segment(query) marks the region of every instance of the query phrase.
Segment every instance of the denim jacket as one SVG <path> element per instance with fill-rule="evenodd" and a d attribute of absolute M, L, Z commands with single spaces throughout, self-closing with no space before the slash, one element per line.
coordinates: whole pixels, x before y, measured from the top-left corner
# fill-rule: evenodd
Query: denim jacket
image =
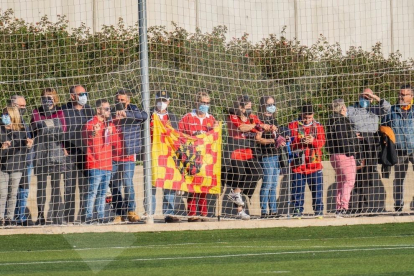
<path fill-rule="evenodd" d="M 399 155 L 403 154 L 404 155 L 412 154 L 414 151 L 414 106 L 408 111 L 402 111 L 399 105 L 393 105 L 391 109 L 390 113 L 383 117 L 382 121 L 382 125 L 391 127 L 395 134 L 396 138 L 396 149 Z"/>

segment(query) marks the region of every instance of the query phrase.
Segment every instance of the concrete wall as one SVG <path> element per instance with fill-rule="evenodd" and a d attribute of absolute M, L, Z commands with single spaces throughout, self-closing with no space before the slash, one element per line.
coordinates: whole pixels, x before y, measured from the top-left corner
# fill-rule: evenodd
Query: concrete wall
<path fill-rule="evenodd" d="M 380 210 L 393 211 L 394 204 L 392 190 L 393 192 L 392 179 L 381 179 L 370 189 L 370 202 L 371 208 Z M 335 180 L 335 174 L 329 162 L 323 162 L 324 167 L 323 171 L 324 183 L 324 199 L 325 213 L 334 212 L 335 208 L 335 191 L 336 187 Z M 414 177 L 413 166 L 410 165 L 405 183 L 404 201 L 405 203 L 404 210 L 407 211 L 414 208 L 414 190 L 413 181 Z M 135 173 L 134 180 L 136 194 L 137 210 L 140 214 L 144 213 L 143 201 L 144 197 L 143 178 L 143 168 L 137 165 Z M 288 176 L 284 175 L 279 179 L 278 192 L 278 204 L 279 212 L 283 214 L 287 213 Z M 36 191 L 36 177 L 32 177 L 29 199 L 29 208 L 33 217 L 37 218 Z M 249 212 L 253 215 L 260 215 L 260 202 L 259 195 L 261 182 L 260 182 L 251 200 L 248 205 Z M 305 200 L 305 214 L 313 214 L 312 207 L 312 201 L 310 191 L 306 187 Z M 162 189 L 157 189 L 156 217 L 162 217 Z M 223 202 L 222 200 L 227 198 L 225 194 L 221 194 L 219 203 L 214 200 L 210 202 L 210 210 L 214 212 L 222 206 Z M 179 215 L 185 215 L 185 198 L 180 196 L 176 200 Z M 50 202 L 50 182 L 47 191 L 47 202 Z M 79 198 L 77 192 L 76 201 L 76 206 L 79 207 Z M 61 184 L 63 194 L 63 180 Z M 224 207 L 222 212 L 227 213 Z M 48 211 L 48 206 L 45 207 Z"/>
<path fill-rule="evenodd" d="M 164 25 L 171 29 L 173 21 L 190 31 L 195 31 L 196 27 L 200 28 L 203 32 L 210 32 L 215 25 L 226 25 L 228 29 L 228 38 L 239 37 L 245 33 L 249 33 L 252 40 L 256 42 L 269 34 L 279 34 L 286 24 L 286 36 L 290 38 L 296 37 L 305 45 L 312 45 L 322 33 L 332 43 L 339 42 L 344 52 L 351 46 L 361 46 L 365 49 L 369 49 L 378 42 L 382 43 L 385 55 L 393 51 L 400 50 L 404 58 L 414 57 L 414 47 L 410 47 L 413 39 L 414 19 L 414 1 L 405 0 L 256 0 L 152 0 L 147 2 L 148 26 Z M 39 21 L 42 15 L 47 14 L 51 21 L 55 21 L 58 14 L 67 16 L 70 22 L 70 27 L 78 27 L 82 21 L 93 31 L 98 31 L 103 24 L 107 25 L 116 24 L 119 17 L 123 17 L 128 25 L 133 25 L 138 19 L 138 13 L 137 0 L 0 0 L 0 6 L 2 10 L 12 8 L 15 12 L 17 17 L 33 22 Z"/>

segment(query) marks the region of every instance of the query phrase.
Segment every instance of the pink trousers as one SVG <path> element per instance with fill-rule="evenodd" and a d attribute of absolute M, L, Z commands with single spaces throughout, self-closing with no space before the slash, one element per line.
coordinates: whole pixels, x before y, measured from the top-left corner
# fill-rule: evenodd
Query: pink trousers
<path fill-rule="evenodd" d="M 340 209 L 348 210 L 352 189 L 353 189 L 356 177 L 356 165 L 355 160 L 353 156 L 349 157 L 343 154 L 335 154 L 330 156 L 330 161 L 336 173 L 337 190 L 336 201 L 336 210 L 342 210 Z"/>

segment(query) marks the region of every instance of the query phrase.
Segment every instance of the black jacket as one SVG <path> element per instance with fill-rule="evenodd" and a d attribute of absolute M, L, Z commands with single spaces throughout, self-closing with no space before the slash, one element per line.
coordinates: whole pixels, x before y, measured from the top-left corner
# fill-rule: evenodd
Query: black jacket
<path fill-rule="evenodd" d="M 357 137 L 353 130 L 352 125 L 348 118 L 339 114 L 335 113 L 329 120 L 326 127 L 327 131 L 326 130 L 327 144 L 326 142 L 327 149 L 330 154 L 344 154 L 349 157 L 353 155 L 356 160 L 360 159 L 359 152 L 360 154 L 359 142 Z"/>
<path fill-rule="evenodd" d="M 67 130 L 64 136 L 64 145 L 68 152 L 72 155 L 77 155 L 84 154 L 84 148 L 82 134 L 82 128 L 95 114 L 94 110 L 88 105 L 85 105 L 83 109 L 79 110 L 75 109 L 72 102 L 69 102 L 61 108 L 64 114 Z"/>
<path fill-rule="evenodd" d="M 28 149 L 27 148 L 27 131 L 23 128 L 18 131 L 6 129 L 4 124 L 0 124 L 0 148 L 4 142 L 9 141 L 11 142 L 11 146 L 6 149 L 0 149 L 1 162 L 1 170 L 8 172 L 14 172 L 23 171 L 26 167 L 26 161 Z"/>
<path fill-rule="evenodd" d="M 261 156 L 264 157 L 278 155 L 278 153 L 276 149 L 274 142 L 273 144 L 260 145 L 261 152 Z M 259 116 L 260 121 L 261 121 L 265 124 L 273 125 L 277 126 L 277 122 L 275 118 L 262 115 L 263 116 Z M 270 132 L 263 132 L 262 137 L 262 138 L 267 139 L 274 139 L 274 134 Z"/>
<path fill-rule="evenodd" d="M 389 178 L 391 167 L 398 163 L 398 159 L 397 152 L 395 146 L 395 135 L 393 131 L 390 127 L 380 126 L 380 135 L 381 133 L 380 140 L 381 150 L 380 155 L 379 162 L 382 166 L 381 170 L 383 178 Z"/>

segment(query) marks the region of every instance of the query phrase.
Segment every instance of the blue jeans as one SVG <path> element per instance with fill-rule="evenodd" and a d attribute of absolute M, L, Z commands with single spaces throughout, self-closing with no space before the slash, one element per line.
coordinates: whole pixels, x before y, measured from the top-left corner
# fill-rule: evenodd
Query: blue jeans
<path fill-rule="evenodd" d="M 176 192 L 175 190 L 165 189 L 163 189 L 163 194 L 164 192 L 163 199 L 163 214 L 166 215 L 174 215 L 175 198 Z M 148 209 L 147 201 L 145 199 L 144 202 L 145 208 L 147 213 L 153 215 L 155 214 L 156 204 L 156 188 L 152 186 L 152 205 L 151 214 Z"/>
<path fill-rule="evenodd" d="M 305 186 L 307 182 L 312 193 L 312 204 L 314 212 L 319 212 L 323 211 L 323 177 L 322 170 L 309 174 L 292 173 L 292 199 L 294 203 L 294 208 L 300 210 L 300 212 L 303 212 Z"/>
<path fill-rule="evenodd" d="M 109 185 L 111 175 L 111 171 L 95 169 L 90 169 L 92 170 L 88 170 L 88 175 L 89 181 L 87 197 L 86 220 L 91 220 L 93 217 L 93 212 L 95 205 L 96 200 L 96 207 L 98 215 L 98 219 L 104 218 L 104 214 L 106 193 L 107 189 Z"/>
<path fill-rule="evenodd" d="M 260 192 L 260 198 L 261 214 L 267 214 L 268 207 L 271 214 L 277 212 L 276 195 L 276 190 L 278 183 L 278 179 L 280 172 L 279 159 L 278 155 L 263 157 L 261 161 L 261 165 L 263 169 L 263 180 Z"/>
<path fill-rule="evenodd" d="M 33 172 L 33 162 L 32 162 L 27 165 L 27 169 L 23 173 L 22 180 L 25 181 L 27 180 L 27 183 L 22 183 L 19 185 L 17 197 L 17 202 L 15 210 L 15 217 L 20 221 L 26 221 L 27 219 L 26 213 L 27 202 L 29 194 L 29 190 L 32 172 Z"/>
<path fill-rule="evenodd" d="M 115 211 L 118 216 L 125 215 L 130 211 L 135 211 L 136 207 L 135 198 L 135 194 L 133 180 L 135 166 L 135 162 L 131 161 L 125 162 L 121 162 L 113 161 L 112 164 L 113 167 L 112 172 L 112 182 L 111 188 L 113 203 Z M 124 198 L 122 198 L 122 188 L 124 188 Z"/>

